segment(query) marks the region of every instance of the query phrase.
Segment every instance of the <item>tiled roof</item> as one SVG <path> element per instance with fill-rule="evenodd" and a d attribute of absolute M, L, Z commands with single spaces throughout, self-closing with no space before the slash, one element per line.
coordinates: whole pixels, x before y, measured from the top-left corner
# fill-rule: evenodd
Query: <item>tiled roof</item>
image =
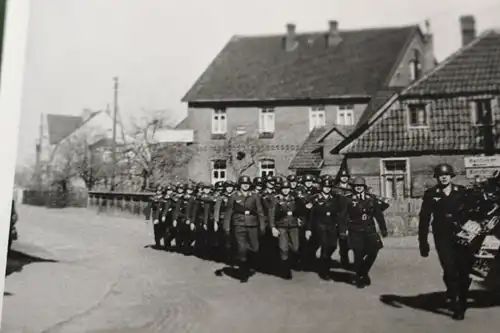
<path fill-rule="evenodd" d="M 372 98 L 365 109 L 357 123 L 356 130 L 367 124 L 371 117 L 392 97 L 402 89 L 397 87 L 391 88 L 387 87 L 387 88 L 379 90 Z"/>
<path fill-rule="evenodd" d="M 322 147 L 322 144 L 317 142 L 320 137 L 327 131 L 327 127 L 322 127 L 313 129 L 300 148 L 291 163 L 288 169 L 319 169 L 323 160 L 320 152 L 317 150 Z"/>
<path fill-rule="evenodd" d="M 431 72 L 413 85 L 404 91 L 403 95 L 411 96 L 420 95 L 450 94 L 500 91 L 500 33 L 496 31 L 487 31 L 469 44 L 459 50 Z"/>
<path fill-rule="evenodd" d="M 235 101 L 320 99 L 344 96 L 371 96 L 387 83 L 388 78 L 399 59 L 400 54 L 419 30 L 418 26 L 399 27 L 368 29 L 339 32 L 343 42 L 336 46 L 328 47 L 326 43 L 326 32 L 297 34 L 298 47 L 291 51 L 286 51 L 283 46 L 284 35 L 233 37 L 183 98 L 183 102 L 210 101 Z"/>
<path fill-rule="evenodd" d="M 343 154 L 353 153 L 360 154 L 367 153 L 416 152 L 430 152 L 450 150 L 465 150 L 480 151 L 484 149 L 484 135 L 480 127 L 474 126 L 471 121 L 470 102 L 476 97 L 492 97 L 496 91 L 497 98 L 493 100 L 493 119 L 500 119 L 500 115 L 498 95 L 500 94 L 500 32 L 489 31 L 484 33 L 473 41 L 450 56 L 433 70 L 401 92 L 396 101 L 386 107 L 378 109 L 370 118 L 376 117 L 370 127 L 361 130 L 346 140 L 352 141 L 339 152 Z M 407 123 L 408 116 L 407 107 L 408 103 L 426 103 L 429 111 L 429 127 L 421 129 L 409 129 Z M 500 149 L 500 135 L 494 138 L 496 148 Z M 497 121 L 495 131 L 500 132 Z"/>
<path fill-rule="evenodd" d="M 472 124 L 471 120 L 469 103 L 472 99 L 456 97 L 452 98 L 429 100 L 418 99 L 406 101 L 398 101 L 391 106 L 378 121 L 373 124 L 368 130 L 339 152 L 342 154 L 349 154 L 410 152 L 435 153 L 441 151 L 484 151 L 484 135 L 481 128 Z M 407 103 L 422 102 L 428 103 L 430 112 L 429 117 L 430 122 L 428 128 L 416 129 L 407 128 Z M 495 99 L 492 112 L 494 119 L 500 119 L 499 98 Z M 496 149 L 500 149 L 500 136 L 496 135 L 494 139 Z M 495 130 L 498 134 L 500 128 L 500 124 L 497 122 Z"/>
<path fill-rule="evenodd" d="M 322 127 L 313 129 L 300 148 L 290 165 L 288 169 L 319 169 L 323 162 L 321 151 L 323 148 L 323 139 L 335 130 L 343 137 L 346 137 L 349 132 L 352 128 L 351 126 L 338 126 L 336 125 L 331 127 Z"/>
<path fill-rule="evenodd" d="M 57 144 L 83 124 L 83 120 L 81 116 L 58 115 L 52 114 L 48 114 L 47 118 L 49 141 L 51 145 Z"/>

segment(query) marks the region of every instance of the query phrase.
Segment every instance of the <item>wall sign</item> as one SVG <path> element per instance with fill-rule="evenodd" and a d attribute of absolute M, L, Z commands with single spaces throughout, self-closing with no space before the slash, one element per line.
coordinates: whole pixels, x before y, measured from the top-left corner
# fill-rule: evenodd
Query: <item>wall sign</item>
<path fill-rule="evenodd" d="M 486 168 L 491 167 L 500 168 L 500 155 L 494 155 L 492 156 L 474 156 L 464 157 L 464 160 L 465 168 Z"/>

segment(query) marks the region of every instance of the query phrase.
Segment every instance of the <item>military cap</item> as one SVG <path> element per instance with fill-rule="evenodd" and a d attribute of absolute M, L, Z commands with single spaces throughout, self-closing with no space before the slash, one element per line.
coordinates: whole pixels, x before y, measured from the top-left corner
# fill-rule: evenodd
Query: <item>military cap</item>
<path fill-rule="evenodd" d="M 366 188 L 366 181 L 364 177 L 359 177 L 359 176 L 355 178 L 352 183 L 352 186 L 365 186 Z"/>
<path fill-rule="evenodd" d="M 284 181 L 282 182 L 280 187 L 281 189 L 288 188 L 288 189 L 292 187 L 291 186 L 290 182 L 286 180 L 287 181 Z"/>
<path fill-rule="evenodd" d="M 308 174 L 304 176 L 303 181 L 305 182 L 310 181 L 314 182 L 314 180 L 315 180 L 313 175 Z"/>
<path fill-rule="evenodd" d="M 266 177 L 266 183 L 270 183 L 274 185 L 275 183 L 275 177 L 274 177 L 270 175 L 269 175 L 267 176 Z"/>
<path fill-rule="evenodd" d="M 343 168 L 341 169 L 340 169 L 337 175 L 338 178 L 343 177 L 350 177 L 350 174 L 347 169 Z"/>
<path fill-rule="evenodd" d="M 297 177 L 294 175 L 288 175 L 286 178 L 288 182 L 295 182 L 297 181 Z"/>
<path fill-rule="evenodd" d="M 253 180 L 253 184 L 256 186 L 262 186 L 264 182 L 262 178 L 263 177 L 255 177 Z"/>
<path fill-rule="evenodd" d="M 247 184 L 251 185 L 252 183 L 251 179 L 249 178 L 251 177 L 245 176 L 240 176 L 238 180 L 238 183 L 241 184 Z"/>
<path fill-rule="evenodd" d="M 324 187 L 332 187 L 333 185 L 333 184 L 332 180 L 328 178 L 325 178 L 321 181 L 321 185 Z"/>
<path fill-rule="evenodd" d="M 217 181 L 215 184 L 215 188 L 218 189 L 220 189 L 224 187 L 224 182 L 222 181 Z"/>
<path fill-rule="evenodd" d="M 274 179 L 274 183 L 278 185 L 282 184 L 283 182 L 283 181 L 282 177 L 278 176 L 275 176 Z"/>
<path fill-rule="evenodd" d="M 438 164 L 434 169 L 434 177 L 436 178 L 442 175 L 450 175 L 451 177 L 455 177 L 455 174 L 452 166 L 448 164 L 444 163 L 440 164 Z"/>
<path fill-rule="evenodd" d="M 231 181 L 226 181 L 225 186 L 226 187 L 236 187 L 237 184 L 235 182 Z"/>

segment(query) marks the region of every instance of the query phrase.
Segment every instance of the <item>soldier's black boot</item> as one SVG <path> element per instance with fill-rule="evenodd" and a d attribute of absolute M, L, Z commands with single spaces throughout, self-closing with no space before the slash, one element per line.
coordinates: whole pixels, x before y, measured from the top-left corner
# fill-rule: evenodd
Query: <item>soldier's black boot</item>
<path fill-rule="evenodd" d="M 453 312 L 452 319 L 457 320 L 464 320 L 465 316 L 465 313 L 466 305 L 462 298 L 456 297 L 454 297 L 451 302 L 451 308 Z"/>
<path fill-rule="evenodd" d="M 240 282 L 243 283 L 247 283 L 250 277 L 251 273 L 248 263 L 249 262 L 241 262 L 239 266 Z"/>
<path fill-rule="evenodd" d="M 364 276 L 360 274 L 356 274 L 354 282 L 355 286 L 359 289 L 365 288 L 366 287 L 365 280 Z"/>
<path fill-rule="evenodd" d="M 289 259 L 282 259 L 280 263 L 280 275 L 283 279 L 287 280 L 291 280 L 292 278 L 291 263 Z"/>
<path fill-rule="evenodd" d="M 321 258 L 319 262 L 318 269 L 318 274 L 321 279 L 326 281 L 329 280 L 330 280 L 330 263 L 328 259 Z"/>

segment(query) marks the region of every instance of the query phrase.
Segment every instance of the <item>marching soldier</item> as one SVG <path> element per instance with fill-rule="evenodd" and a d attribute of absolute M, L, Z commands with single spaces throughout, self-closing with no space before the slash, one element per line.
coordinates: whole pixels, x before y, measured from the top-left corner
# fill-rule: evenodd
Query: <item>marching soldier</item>
<path fill-rule="evenodd" d="M 275 240 L 272 234 L 270 222 L 272 213 L 275 205 L 276 185 L 276 177 L 271 176 L 267 176 L 265 183 L 265 188 L 260 197 L 262 204 L 264 215 L 264 223 L 265 233 L 262 235 L 259 253 L 259 262 L 264 270 L 268 270 L 273 266 L 275 251 Z"/>
<path fill-rule="evenodd" d="M 191 195 L 193 191 L 192 186 L 187 184 L 184 184 L 178 188 L 178 193 L 179 195 L 173 215 L 173 224 L 177 229 L 177 233 L 178 239 L 175 240 L 181 253 L 189 254 L 191 244 L 193 241 L 192 236 L 195 226 L 192 222 L 192 215 L 195 202 L 195 198 Z"/>
<path fill-rule="evenodd" d="M 337 230 L 338 221 L 345 219 L 344 215 L 346 208 L 344 197 L 337 195 L 332 195 L 331 191 L 333 184 L 332 180 L 326 179 L 322 181 L 321 193 L 315 195 L 313 199 L 311 213 L 311 225 L 308 226 L 306 233 L 306 238 L 309 239 L 312 233 L 315 233 L 321 247 L 320 264 L 318 268 L 318 273 L 321 279 L 325 280 L 329 279 L 330 260 L 332 255 L 336 248 L 338 235 Z"/>
<path fill-rule="evenodd" d="M 290 183 L 285 180 L 280 188 L 280 192 L 277 196 L 270 214 L 270 224 L 273 236 L 279 239 L 279 244 L 281 264 L 280 266 L 281 276 L 286 279 L 292 279 L 292 265 L 291 260 L 295 259 L 299 249 L 299 227 L 301 224 L 299 217 L 298 201 L 296 197 L 292 195 Z M 293 259 L 289 257 L 292 255 Z"/>
<path fill-rule="evenodd" d="M 213 215 L 213 208 L 215 201 L 211 194 L 211 186 L 208 184 L 200 184 L 201 194 L 197 197 L 193 212 L 193 217 L 195 225 L 196 245 L 197 255 L 204 258 L 208 257 L 214 253 L 214 248 L 217 244 L 214 235 L 215 231 Z"/>
<path fill-rule="evenodd" d="M 170 249 L 170 244 L 175 238 L 176 234 L 175 229 L 173 225 L 173 213 L 176 202 L 176 198 L 174 196 L 174 188 L 170 185 L 166 187 L 166 192 L 164 198 L 163 197 L 164 202 L 163 209 L 161 213 L 162 218 L 161 219 L 165 225 L 164 240 L 164 246 L 165 250 Z"/>
<path fill-rule="evenodd" d="M 233 194 L 234 188 L 234 184 L 231 182 L 218 182 L 215 187 L 222 187 L 216 199 L 214 210 L 214 229 L 216 232 L 219 243 L 218 251 L 216 258 L 221 261 L 225 260 L 228 265 L 232 259 L 230 257 L 231 253 L 231 247 L 233 239 L 230 236 L 230 234 L 226 234 L 223 227 L 224 215 L 227 208 L 227 204 L 231 195 Z"/>
<path fill-rule="evenodd" d="M 313 200 L 314 196 L 317 192 L 314 186 L 314 176 L 310 175 L 305 175 L 302 179 L 302 184 L 298 185 L 297 196 L 299 200 L 300 204 L 301 213 L 305 218 L 304 224 L 300 228 L 300 236 L 299 247 L 301 267 L 303 270 L 316 269 L 316 253 L 319 248 L 319 244 L 316 233 L 312 233 L 307 239 L 306 234 L 307 228 L 312 225 L 311 216 L 311 209 L 313 206 Z"/>
<path fill-rule="evenodd" d="M 421 257 L 428 257 L 430 250 L 428 240 L 429 227 L 432 217 L 432 230 L 436 251 L 443 270 L 443 279 L 447 289 L 446 293 L 453 312 L 453 320 L 463 320 L 465 316 L 467 296 L 471 281 L 470 275 L 474 257 L 472 253 L 461 247 L 454 241 L 456 234 L 461 230 L 461 226 L 468 220 L 467 196 L 465 187 L 453 184 L 451 180 L 455 175 L 452 167 L 448 164 L 440 164 L 435 167 L 434 176 L 437 180 L 437 185 L 427 190 L 424 194 L 420 213 L 419 230 L 419 245 Z"/>
<path fill-rule="evenodd" d="M 348 203 L 346 225 L 343 222 L 341 226 L 341 237 L 348 237 L 352 249 L 354 253 L 354 263 L 356 276 L 355 283 L 358 288 L 363 288 L 371 284 L 369 273 L 377 257 L 379 250 L 383 247 L 383 243 L 377 232 L 374 220 L 378 223 L 380 231 L 383 237 L 387 237 L 387 229 L 385 220 L 382 212 L 374 197 L 366 193 L 366 180 L 362 177 L 356 177 L 352 184 L 354 191 Z"/>
<path fill-rule="evenodd" d="M 156 189 L 156 193 L 151 199 L 145 211 L 146 219 L 147 220 L 153 219 L 153 230 L 155 245 L 158 249 L 161 245 L 161 241 L 163 237 L 164 225 L 161 219 L 161 214 L 163 203 L 162 196 L 163 198 L 163 187 L 159 184 Z"/>
<path fill-rule="evenodd" d="M 350 175 L 348 171 L 344 168 L 342 168 L 337 175 L 336 180 L 337 181 L 335 190 L 341 195 L 345 197 L 350 197 L 353 193 L 352 188 L 349 183 Z M 350 266 L 349 253 L 349 249 L 347 239 L 344 237 L 339 237 L 338 242 L 341 264 L 344 268 L 348 268 Z M 346 221 L 341 221 L 342 223 L 346 223 Z"/>
<path fill-rule="evenodd" d="M 250 191 L 251 181 L 249 177 L 245 176 L 241 176 L 238 181 L 239 187 L 239 191 L 233 194 L 229 199 L 225 213 L 224 220 L 224 230 L 228 236 L 233 230 L 236 241 L 237 259 L 242 276 L 241 282 L 247 282 L 251 274 L 252 265 L 248 262 L 249 256 L 255 255 L 259 249 L 259 231 L 261 234 L 265 232 L 264 223 L 264 214 L 261 202 L 257 195 Z"/>

